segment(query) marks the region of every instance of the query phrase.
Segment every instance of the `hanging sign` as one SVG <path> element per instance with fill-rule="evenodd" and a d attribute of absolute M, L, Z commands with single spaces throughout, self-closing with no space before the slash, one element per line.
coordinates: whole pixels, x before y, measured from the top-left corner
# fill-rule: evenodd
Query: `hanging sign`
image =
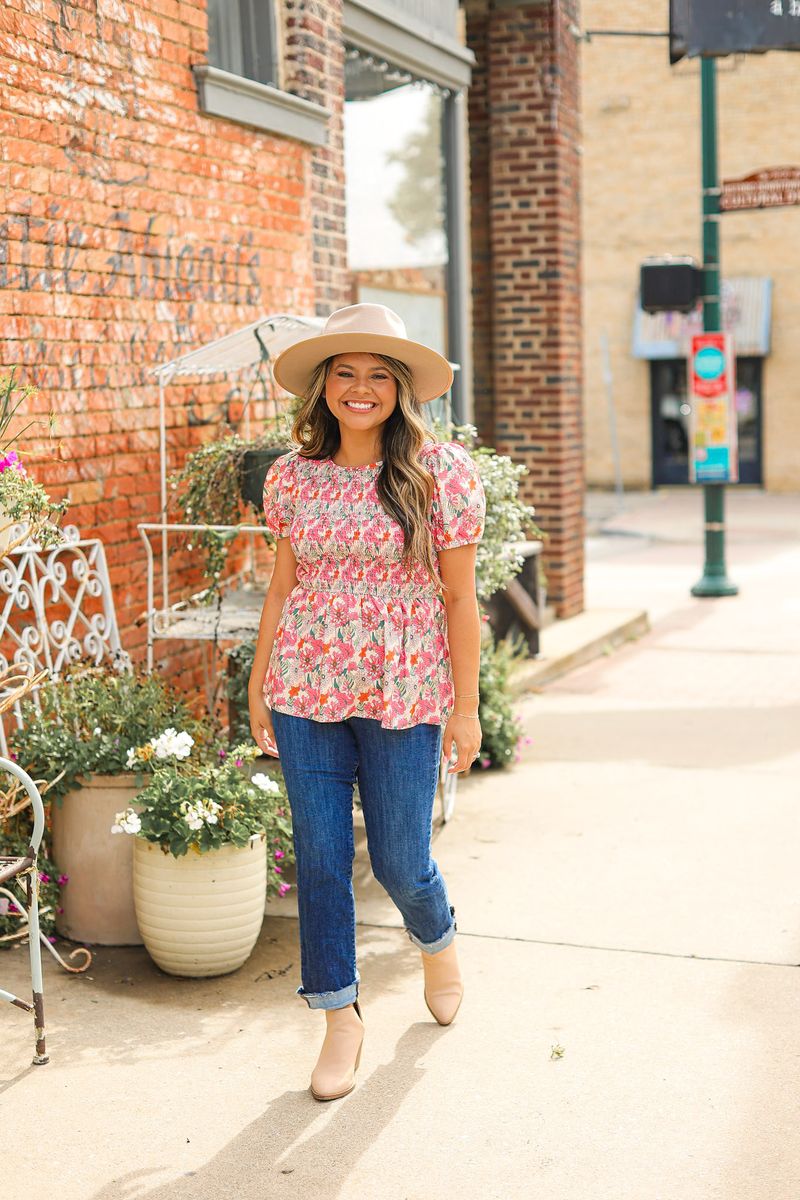
<path fill-rule="evenodd" d="M 730 211 L 777 206 L 787 206 L 800 204 L 800 168 L 794 167 L 764 169 L 738 179 L 722 181 L 721 205 L 722 211 Z"/>
<path fill-rule="evenodd" d="M 711 57 L 776 50 L 800 50 L 800 0 L 718 0 L 670 0 L 670 60 L 673 64 L 684 57 L 706 56 Z"/>
<path fill-rule="evenodd" d="M 731 334 L 703 333 L 692 336 L 688 375 L 689 403 L 691 407 L 689 473 L 691 483 L 726 483 L 738 481 L 738 451 L 735 406 L 735 361 Z"/>

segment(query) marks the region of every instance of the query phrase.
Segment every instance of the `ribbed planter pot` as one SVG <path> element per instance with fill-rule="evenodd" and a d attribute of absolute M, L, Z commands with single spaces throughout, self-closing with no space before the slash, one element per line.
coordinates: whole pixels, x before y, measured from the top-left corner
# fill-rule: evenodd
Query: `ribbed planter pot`
<path fill-rule="evenodd" d="M 61 804 L 52 803 L 53 858 L 60 871 L 70 878 L 61 892 L 62 913 L 56 916 L 56 931 L 69 939 L 101 945 L 142 945 L 136 918 L 133 897 L 133 836 L 110 833 L 116 814 L 132 805 L 141 786 L 134 774 L 94 775 L 82 781 L 83 785 L 66 794 Z"/>
<path fill-rule="evenodd" d="M 230 973 L 242 966 L 251 953 L 260 932 L 265 907 L 267 879 L 266 844 L 260 837 L 254 837 L 246 847 L 226 846 L 199 854 L 191 851 L 179 857 L 164 853 L 159 846 L 134 836 L 134 896 L 137 918 L 144 944 L 157 966 L 169 974 L 192 977 L 208 977 Z"/>

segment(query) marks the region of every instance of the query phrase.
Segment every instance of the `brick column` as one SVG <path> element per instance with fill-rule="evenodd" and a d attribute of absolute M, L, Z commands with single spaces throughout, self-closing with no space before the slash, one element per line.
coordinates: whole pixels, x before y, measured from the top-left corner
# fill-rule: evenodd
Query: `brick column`
<path fill-rule="evenodd" d="M 342 38 L 342 0 L 285 0 L 286 88 L 300 97 L 324 106 L 331 112 L 327 145 L 314 148 L 311 163 L 310 193 L 316 314 L 325 316 L 334 309 L 350 302 L 350 288 L 347 275 L 347 259 L 344 154 L 344 46 Z"/>
<path fill-rule="evenodd" d="M 581 380 L 578 45 L 569 27 L 578 24 L 577 0 L 552 0 L 548 3 L 512 5 L 506 0 L 495 9 L 493 0 L 475 0 L 467 6 L 467 41 L 477 58 L 470 103 L 473 198 L 472 222 L 474 282 L 476 423 L 484 439 L 530 468 L 521 488 L 525 501 L 536 506 L 539 522 L 549 535 L 544 560 L 550 594 L 560 616 L 574 615 L 583 608 L 583 445 Z"/>

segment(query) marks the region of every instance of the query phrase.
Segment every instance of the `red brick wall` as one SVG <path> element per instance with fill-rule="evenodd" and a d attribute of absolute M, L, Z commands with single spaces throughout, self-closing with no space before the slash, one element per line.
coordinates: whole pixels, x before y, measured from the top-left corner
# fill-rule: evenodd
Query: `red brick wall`
<path fill-rule="evenodd" d="M 316 276 L 334 293 L 337 258 L 332 252 L 326 277 L 315 260 L 329 221 L 339 219 L 341 141 L 335 131 L 328 162 L 334 179 L 325 216 L 318 214 L 318 161 L 307 146 L 200 113 L 191 64 L 207 61 L 207 24 L 203 0 L 36 0 L 5 0 L 0 15 L 0 370 L 19 363 L 21 378 L 40 387 L 40 408 L 56 410 L 62 441 L 55 460 L 48 446 L 34 444 L 30 465 L 58 499 L 68 492 L 74 504 L 68 519 L 106 542 L 124 645 L 140 658 L 145 631 L 134 623 L 145 607 L 145 559 L 136 523 L 159 515 L 158 396 L 149 367 L 271 311 L 313 312 Z M 238 394 L 233 381 L 217 386 L 174 387 L 167 390 L 170 466 L 217 430 L 225 399 Z M 198 648 L 163 642 L 157 647 L 169 670 L 180 671 L 197 662 Z M 306 61 L 308 94 L 315 76 L 326 86 L 340 74 L 340 53 L 327 48 L 333 66 Z M 324 11 L 333 22 L 340 4 L 303 5 Z M 316 243 L 312 248 L 312 204 Z"/>
<path fill-rule="evenodd" d="M 342 39 L 342 0 L 284 0 L 286 14 L 287 88 L 298 96 L 326 107 L 330 112 L 327 145 L 314 148 L 311 175 L 313 259 L 317 315 L 326 316 L 335 309 L 350 303 L 350 290 L 346 275 L 347 259 L 344 154 L 344 45 Z"/>
<path fill-rule="evenodd" d="M 577 43 L 569 28 L 578 21 L 577 0 L 560 0 L 559 4 L 520 6 L 491 11 L 491 3 L 468 8 L 467 39 L 478 59 L 470 100 L 473 195 L 473 249 L 475 336 L 476 421 L 484 439 L 530 468 L 522 489 L 525 500 L 535 505 L 540 523 L 549 535 L 545 559 L 550 593 L 561 616 L 572 615 L 583 608 L 583 453 L 581 395 L 579 211 L 579 107 Z"/>

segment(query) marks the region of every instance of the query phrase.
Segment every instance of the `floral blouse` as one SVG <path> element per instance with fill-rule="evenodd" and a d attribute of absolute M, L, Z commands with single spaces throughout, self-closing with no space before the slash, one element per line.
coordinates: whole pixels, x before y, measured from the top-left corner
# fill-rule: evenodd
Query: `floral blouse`
<path fill-rule="evenodd" d="M 385 511 L 377 498 L 376 481 L 383 461 L 347 468 L 326 459 L 303 458 L 295 449 L 272 463 L 263 486 L 266 525 L 276 538 L 289 537 L 297 562 L 296 583 L 282 607 L 263 687 L 265 701 L 272 709 L 321 721 L 340 721 L 354 715 L 380 720 L 382 727 L 400 729 L 423 723 L 444 724 L 452 712 L 454 695 L 443 593 L 417 561 L 410 568 L 402 563 L 403 530 Z M 476 463 L 460 443 L 426 442 L 418 454 L 435 481 L 429 516 L 434 552 L 480 541 L 484 530 L 486 501 Z"/>

